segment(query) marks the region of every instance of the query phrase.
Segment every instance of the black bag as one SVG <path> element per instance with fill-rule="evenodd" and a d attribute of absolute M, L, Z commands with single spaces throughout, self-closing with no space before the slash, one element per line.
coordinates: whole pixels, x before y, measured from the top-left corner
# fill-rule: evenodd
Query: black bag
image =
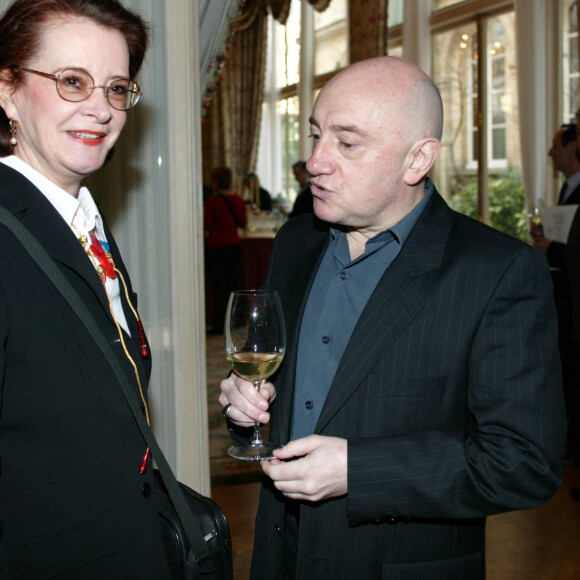
<path fill-rule="evenodd" d="M 188 540 L 182 524 L 170 500 L 161 476 L 159 472 L 155 469 L 153 494 L 159 507 L 159 513 L 162 525 L 162 531 L 168 564 L 173 578 L 181 580 L 191 580 L 201 577 L 229 580 L 233 580 L 232 557 L 232 549 L 230 531 L 225 515 L 217 503 L 211 499 L 198 493 L 182 483 L 178 483 L 191 510 L 198 521 L 203 535 L 211 554 L 211 561 L 204 562 L 201 571 L 198 567 L 195 555 Z"/>
<path fill-rule="evenodd" d="M 137 423 L 159 469 L 154 480 L 154 492 L 160 507 L 159 512 L 167 557 L 173 577 L 180 580 L 231 580 L 233 576 L 233 567 L 230 532 L 225 516 L 217 504 L 211 499 L 201 495 L 177 481 L 150 428 L 140 408 L 139 403 L 107 339 L 85 304 L 56 264 L 32 234 L 4 207 L 0 204 L 0 221 L 13 233 L 55 286 L 86 328 L 105 357 L 118 380 Z"/>

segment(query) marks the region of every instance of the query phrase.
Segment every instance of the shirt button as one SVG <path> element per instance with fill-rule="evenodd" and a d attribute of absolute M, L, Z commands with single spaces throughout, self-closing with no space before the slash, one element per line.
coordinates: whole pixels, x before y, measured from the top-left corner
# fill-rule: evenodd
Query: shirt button
<path fill-rule="evenodd" d="M 328 344 L 330 342 L 330 338 L 327 336 L 323 336 L 322 339 L 322 343 L 324 344 Z"/>
<path fill-rule="evenodd" d="M 343 271 L 340 273 L 340 277 L 343 281 L 348 279 L 349 278 L 349 274 L 345 271 Z"/>
<path fill-rule="evenodd" d="M 305 408 L 308 410 L 312 410 L 314 406 L 313 402 L 311 401 L 306 401 L 305 404 Z"/>
<path fill-rule="evenodd" d="M 151 492 L 151 486 L 149 482 L 146 482 L 143 486 L 142 491 L 142 495 L 146 498 L 150 496 Z"/>

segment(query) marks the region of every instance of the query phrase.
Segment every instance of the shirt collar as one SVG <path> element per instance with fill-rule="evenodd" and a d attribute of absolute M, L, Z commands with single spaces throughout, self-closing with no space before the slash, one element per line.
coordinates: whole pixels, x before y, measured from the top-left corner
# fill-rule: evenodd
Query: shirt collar
<path fill-rule="evenodd" d="M 420 202 L 406 215 L 394 225 L 380 232 L 368 240 L 365 245 L 366 249 L 365 252 L 369 250 L 369 246 L 373 244 L 381 244 L 393 239 L 398 242 L 400 246 L 404 245 L 414 227 L 433 193 L 434 189 L 434 185 L 431 179 L 427 178 L 425 185 L 426 194 Z M 337 228 L 329 228 L 333 239 L 344 236 L 346 232 Z"/>
<path fill-rule="evenodd" d="M 0 158 L 1 162 L 19 172 L 36 186 L 53 206 L 69 226 L 78 228 L 84 235 L 94 230 L 98 238 L 104 240 L 104 230 L 101 216 L 89 190 L 85 186 L 81 187 L 77 199 L 73 196 L 41 174 L 17 156 L 12 155 L 7 157 Z"/>

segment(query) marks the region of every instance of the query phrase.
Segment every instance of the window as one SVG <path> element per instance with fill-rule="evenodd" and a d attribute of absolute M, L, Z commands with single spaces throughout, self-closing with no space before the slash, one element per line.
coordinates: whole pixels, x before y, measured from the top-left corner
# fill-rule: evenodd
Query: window
<path fill-rule="evenodd" d="M 503 165 L 507 164 L 506 131 L 507 113 L 506 100 L 507 87 L 506 72 L 506 38 L 505 27 L 500 17 L 490 20 L 488 28 L 488 39 L 487 43 L 489 54 L 489 65 L 486 70 L 490 97 L 490 135 L 491 139 L 490 156 L 490 164 Z"/>
<path fill-rule="evenodd" d="M 347 0 L 333 0 L 328 8 L 322 13 L 314 12 L 314 33 L 315 37 L 314 64 L 314 75 L 320 75 L 329 72 L 339 70 L 348 64 L 347 32 L 345 24 L 345 18 L 347 11 Z"/>
<path fill-rule="evenodd" d="M 389 0 L 388 11 L 388 27 L 390 28 L 401 25 L 403 21 L 403 0 Z"/>
<path fill-rule="evenodd" d="M 579 89 L 579 85 L 580 77 L 578 65 L 578 8 L 576 0 L 564 0 L 563 4 L 561 28 L 562 32 L 563 91 L 563 114 L 562 118 L 565 120 L 573 120 L 575 113 L 580 106 Z"/>
<path fill-rule="evenodd" d="M 483 221 L 507 233 L 528 241 L 524 194 L 521 178 L 521 168 L 518 118 L 516 107 L 515 29 L 513 12 L 482 17 L 433 35 L 433 78 L 441 91 L 445 113 L 445 122 L 441 153 L 433 171 L 435 182 L 440 192 L 455 209 Z"/>
<path fill-rule="evenodd" d="M 280 125 L 281 141 L 283 145 L 282 152 L 283 157 L 281 161 L 283 166 L 291 166 L 294 160 L 298 159 L 299 127 L 299 105 L 297 97 L 292 97 L 278 101 L 277 113 L 280 120 Z M 282 174 L 282 191 L 291 191 L 293 184 L 287 171 Z"/>
<path fill-rule="evenodd" d="M 439 9 L 447 7 L 460 2 L 464 0 L 434 0 L 433 4 L 433 8 L 435 9 Z"/>
<path fill-rule="evenodd" d="M 299 136 L 299 110 L 298 85 L 300 78 L 300 55 L 301 35 L 300 2 L 293 2 L 285 26 L 281 25 L 270 17 L 268 29 L 269 37 L 264 99 L 262 111 L 262 121 L 258 154 L 257 173 L 262 184 L 275 197 L 279 195 L 289 200 L 288 194 L 293 191 L 291 165 L 298 158 Z"/>
<path fill-rule="evenodd" d="M 300 69 L 300 43 L 301 33 L 300 10 L 300 3 L 294 2 L 291 6 L 290 12 L 285 27 L 276 22 L 273 22 L 275 45 L 275 69 L 277 72 L 277 82 L 276 86 L 280 90 L 287 86 L 295 84 L 299 82 Z"/>
<path fill-rule="evenodd" d="M 283 203 L 290 207 L 300 189 L 294 177 L 292 166 L 296 161 L 301 160 L 300 149 L 301 128 L 300 123 L 301 94 L 307 91 L 315 98 L 315 87 L 322 86 L 329 75 L 348 64 L 347 24 L 348 0 L 332 0 L 327 9 L 319 14 L 308 3 L 295 0 L 291 4 L 290 12 L 286 24 L 282 26 L 270 17 L 270 50 L 268 56 L 267 75 L 257 167 L 257 171 L 261 181 L 274 196 L 280 196 Z M 302 70 L 313 70 L 312 79 L 299 78 Z"/>
<path fill-rule="evenodd" d="M 413 50 L 419 45 L 431 42 L 431 75 L 442 93 L 445 111 L 445 122 L 441 153 L 432 171 L 433 178 L 440 192 L 453 207 L 508 233 L 529 241 L 521 172 L 521 161 L 516 84 L 517 75 L 513 3 L 505 0 L 432 0 L 416 6 L 421 21 L 402 27 L 404 12 L 410 6 L 402 0 L 389 0 L 388 54 L 404 57 L 403 47 Z M 291 204 L 298 190 L 291 171 L 291 164 L 300 158 L 307 159 L 305 118 L 310 111 L 315 93 L 336 71 L 348 63 L 348 34 L 347 17 L 349 0 L 332 0 L 325 12 L 317 13 L 308 2 L 293 0 L 287 26 L 272 25 L 281 41 L 270 60 L 279 80 L 268 93 L 263 119 L 279 133 L 274 139 L 261 138 L 258 173 L 274 194 L 279 193 Z M 559 119 L 569 120 L 580 106 L 578 49 L 577 0 L 557 0 L 561 18 L 558 30 L 552 32 L 561 45 L 561 87 L 554 91 L 562 101 L 557 106 Z M 427 19 L 430 26 L 430 35 L 423 33 Z M 403 42 L 403 33 L 412 35 L 408 42 Z"/>

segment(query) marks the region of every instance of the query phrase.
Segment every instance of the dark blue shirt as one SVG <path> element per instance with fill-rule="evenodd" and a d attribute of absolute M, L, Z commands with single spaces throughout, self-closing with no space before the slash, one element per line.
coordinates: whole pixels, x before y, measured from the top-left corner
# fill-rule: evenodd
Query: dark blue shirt
<path fill-rule="evenodd" d="M 364 254 L 351 261 L 346 232 L 331 227 L 330 234 L 331 238 L 309 295 L 300 332 L 299 341 L 291 438 L 295 439 L 312 434 L 341 359 L 356 324 L 378 282 L 400 251 L 409 236 L 433 191 L 433 182 L 427 180 L 427 194 L 415 208 L 395 225 L 381 232 L 366 242 Z"/>

